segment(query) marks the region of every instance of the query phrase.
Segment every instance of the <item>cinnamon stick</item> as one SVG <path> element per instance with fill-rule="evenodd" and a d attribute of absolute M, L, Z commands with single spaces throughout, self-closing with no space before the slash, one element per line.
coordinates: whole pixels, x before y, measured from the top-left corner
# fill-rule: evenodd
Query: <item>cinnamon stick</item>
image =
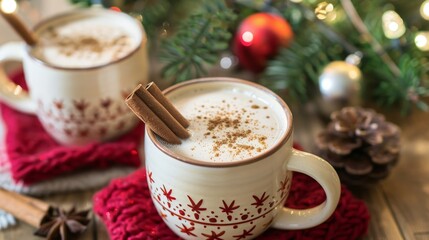
<path fill-rule="evenodd" d="M 185 139 L 189 137 L 190 135 L 188 131 L 180 124 L 160 102 L 158 102 L 150 92 L 140 84 L 139 85 L 134 91 L 137 96 L 156 114 L 168 127 L 170 129 L 174 132 L 174 134 L 180 138 Z"/>
<path fill-rule="evenodd" d="M 4 189 L 0 188 L 0 209 L 1 209 L 10 213 L 17 218 L 25 222 L 34 227 L 39 227 L 47 213 L 47 211 L 41 209 L 47 207 L 41 205 L 40 202 L 34 201 L 30 198 L 24 197 L 16 197 L 15 193 L 13 193 Z M 49 205 L 46 206 L 49 208 Z"/>
<path fill-rule="evenodd" d="M 41 200 L 34 198 L 29 197 L 25 195 L 21 194 L 11 191 L 8 192 L 8 193 L 17 199 L 19 199 L 26 203 L 39 209 L 45 212 L 48 212 L 51 207 L 51 205 Z"/>
<path fill-rule="evenodd" d="M 22 21 L 14 12 L 8 13 L 5 12 L 1 10 L 0 11 L 1 14 L 4 18 L 12 27 L 23 39 L 28 45 L 33 46 L 37 43 L 37 40 L 35 36 L 25 25 Z"/>
<path fill-rule="evenodd" d="M 168 142 L 174 144 L 180 144 L 181 142 L 179 138 L 175 134 L 172 130 L 170 130 L 166 124 L 147 106 L 145 102 L 142 101 L 134 91 L 126 98 L 125 101 L 129 108 L 143 121 L 158 135 L 163 139 Z"/>
<path fill-rule="evenodd" d="M 146 88 L 155 99 L 161 104 L 162 104 L 167 111 L 185 128 L 189 127 L 189 122 L 174 106 L 163 94 L 156 84 L 152 82 L 148 84 L 147 83 Z"/>

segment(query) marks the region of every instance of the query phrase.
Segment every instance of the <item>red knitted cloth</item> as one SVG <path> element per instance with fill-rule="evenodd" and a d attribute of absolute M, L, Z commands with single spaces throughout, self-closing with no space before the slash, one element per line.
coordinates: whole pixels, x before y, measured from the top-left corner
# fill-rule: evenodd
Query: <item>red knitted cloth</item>
<path fill-rule="evenodd" d="M 148 188 L 146 177 L 145 169 L 140 169 L 127 177 L 114 180 L 107 187 L 95 194 L 93 199 L 95 212 L 102 220 L 105 224 L 112 240 L 120 240 L 124 239 L 133 240 L 152 240 L 159 239 L 166 240 L 179 239 L 163 222 L 161 218 L 158 214 L 152 202 Z M 284 240 L 288 239 L 301 240 L 320 239 L 332 240 L 336 239 L 341 240 L 350 240 L 357 239 L 366 234 L 370 216 L 367 208 L 363 201 L 356 199 L 343 185 L 338 207 L 333 214 L 327 221 L 320 225 L 311 229 L 290 231 L 282 230 L 270 229 L 257 238 L 262 240 L 275 239 L 280 239 Z M 318 183 L 306 175 L 295 173 L 293 177 L 290 194 L 285 205 L 294 208 L 306 208 L 317 205 L 324 201 L 325 197 L 325 193 Z"/>
<path fill-rule="evenodd" d="M 4 122 L 6 131 L 5 142 L 6 151 L 10 162 L 12 176 L 15 181 L 21 181 L 27 184 L 33 183 L 77 170 L 87 168 L 105 168 L 117 164 L 123 164 L 138 167 L 140 162 L 137 150 L 143 131 L 143 126 L 139 125 L 129 133 L 114 141 L 104 143 L 92 144 L 80 147 L 68 147 L 60 145 L 47 134 L 38 120 L 35 116 L 21 113 L 14 110 L 4 104 L 0 104 L 0 108 Z M 11 78 L 25 88 L 24 74 L 20 71 L 12 75 Z"/>

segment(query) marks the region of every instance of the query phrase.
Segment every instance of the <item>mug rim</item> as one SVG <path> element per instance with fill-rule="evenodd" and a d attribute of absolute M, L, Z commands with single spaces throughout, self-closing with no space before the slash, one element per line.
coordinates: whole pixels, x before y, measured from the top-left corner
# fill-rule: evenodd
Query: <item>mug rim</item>
<path fill-rule="evenodd" d="M 286 115 L 286 119 L 287 123 L 286 130 L 279 138 L 275 144 L 261 154 L 255 156 L 250 158 L 246 158 L 238 161 L 226 162 L 215 162 L 203 161 L 187 157 L 174 152 L 164 146 L 158 139 L 153 131 L 146 125 L 145 129 L 151 142 L 161 151 L 175 160 L 194 165 L 208 167 L 215 167 L 219 168 L 228 167 L 232 167 L 250 164 L 264 159 L 273 154 L 288 142 L 292 134 L 293 124 L 293 118 L 291 110 L 283 99 L 271 90 L 259 84 L 246 80 L 236 78 L 224 77 L 208 77 L 204 78 L 198 78 L 173 85 L 162 91 L 166 95 L 171 92 L 189 85 L 210 82 L 230 82 L 247 85 L 260 90 L 274 97 L 276 102 L 280 104 Z"/>
<path fill-rule="evenodd" d="M 135 48 L 126 55 L 120 58 L 113 61 L 110 61 L 107 63 L 99 65 L 87 67 L 64 67 L 55 65 L 50 63 L 35 56 L 32 52 L 33 46 L 26 45 L 26 50 L 29 57 L 36 62 L 44 66 L 51 68 L 60 70 L 79 71 L 92 70 L 106 67 L 107 66 L 115 64 L 129 58 L 138 52 L 142 46 L 142 44 L 147 42 L 147 36 L 142 24 L 136 24 L 137 28 L 139 29 L 142 34 L 142 36 Z M 93 14 L 99 12 L 106 14 L 110 14 L 128 18 L 133 19 L 131 16 L 124 13 L 102 8 L 90 8 L 88 9 L 76 9 L 68 11 L 58 14 L 54 15 L 43 20 L 38 23 L 33 27 L 33 31 L 35 32 L 40 28 L 48 24 L 53 21 L 75 15 L 80 14 L 87 15 Z"/>

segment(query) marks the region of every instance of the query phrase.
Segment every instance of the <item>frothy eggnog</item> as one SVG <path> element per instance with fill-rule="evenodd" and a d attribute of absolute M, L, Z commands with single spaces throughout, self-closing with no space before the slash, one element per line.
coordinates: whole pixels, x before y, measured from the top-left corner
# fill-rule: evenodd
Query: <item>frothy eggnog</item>
<path fill-rule="evenodd" d="M 170 99 L 176 107 L 190 122 L 189 130 L 191 137 L 182 141 L 182 144 L 176 145 L 169 144 L 160 140 L 169 150 L 185 157 L 200 161 L 221 162 L 230 162 L 248 159 L 263 153 L 275 144 L 284 132 L 286 122 L 275 110 L 270 102 L 260 94 L 256 94 L 245 89 L 237 88 L 233 88 L 229 85 L 216 84 L 202 88 L 195 87 L 183 93 L 174 94 Z"/>
<path fill-rule="evenodd" d="M 139 39 L 136 39 L 130 31 L 122 26 L 124 24 L 113 19 L 107 20 L 106 18 L 94 17 L 84 17 L 80 19 L 74 19 L 67 22 L 62 22 L 38 32 L 39 40 L 32 52 L 35 57 L 54 66 L 69 68 L 84 68 L 98 66 L 123 58 L 136 48 L 139 43 Z"/>

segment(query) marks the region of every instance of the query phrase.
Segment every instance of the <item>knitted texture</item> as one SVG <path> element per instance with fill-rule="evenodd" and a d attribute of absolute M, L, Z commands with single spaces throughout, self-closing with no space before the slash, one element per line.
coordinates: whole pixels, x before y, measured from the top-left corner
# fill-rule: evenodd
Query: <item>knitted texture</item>
<path fill-rule="evenodd" d="M 114 180 L 107 187 L 95 194 L 93 199 L 94 211 L 102 220 L 105 224 L 109 233 L 111 240 L 118 240 L 123 239 L 134 240 L 161 239 L 165 240 L 180 239 L 166 226 L 153 205 L 147 183 L 145 169 L 139 169 L 127 177 Z M 311 229 L 299 230 L 284 230 L 270 229 L 257 238 L 263 240 L 276 239 L 280 239 L 284 240 L 289 239 L 299 240 L 322 239 L 331 240 L 338 239 L 350 240 L 357 239 L 366 234 L 369 222 L 369 212 L 363 201 L 357 199 L 349 192 L 345 186 L 342 186 L 339 204 L 332 216 L 325 222 Z M 306 175 L 294 173 L 290 194 L 285 205 L 289 207 L 300 209 L 311 207 L 323 202 L 325 198 L 325 193 L 318 183 Z"/>
<path fill-rule="evenodd" d="M 107 185 L 110 181 L 112 179 L 125 176 L 135 171 L 135 167 L 120 166 L 117 166 L 106 169 L 94 169 L 82 171 L 76 171 L 71 174 L 67 174 L 29 185 L 26 185 L 21 182 L 16 182 L 12 179 L 9 168 L 0 169 L 0 187 L 4 188 L 8 190 L 24 194 L 36 196 L 45 196 L 45 195 L 62 193 L 74 191 L 79 191 L 91 189 L 99 189 Z M 0 223 L 2 220 L 0 216 Z"/>
<path fill-rule="evenodd" d="M 6 129 L 5 144 L 5 150 L 8 156 L 12 178 L 25 184 L 31 184 L 75 171 L 80 171 L 86 169 L 103 169 L 115 165 L 124 165 L 138 167 L 140 164 L 137 148 L 142 137 L 143 125 L 141 124 L 127 134 L 119 138 L 114 141 L 102 143 L 96 143 L 78 147 L 63 146 L 58 143 L 47 134 L 38 120 L 35 116 L 21 113 L 1 103 L 0 108 Z M 24 77 L 22 72 L 17 72 L 12 77 L 13 80 L 25 88 L 25 84 Z"/>

